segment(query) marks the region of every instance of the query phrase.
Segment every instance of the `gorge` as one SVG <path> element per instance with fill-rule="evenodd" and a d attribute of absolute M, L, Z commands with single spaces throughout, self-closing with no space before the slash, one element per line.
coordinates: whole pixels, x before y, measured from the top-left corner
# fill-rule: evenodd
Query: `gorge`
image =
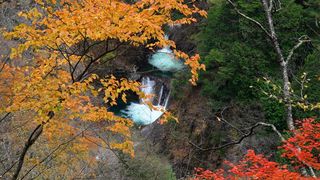
<path fill-rule="evenodd" d="M 160 76 L 168 72 L 174 73 L 178 71 L 183 70 L 184 66 L 183 62 L 180 60 L 175 58 L 170 48 L 171 47 L 165 47 L 155 52 L 149 59 L 148 62 L 154 67 L 160 70 L 162 72 L 159 74 L 149 74 L 141 78 L 141 91 L 150 97 L 146 99 L 140 99 L 139 102 L 131 102 L 125 109 L 121 110 L 121 115 L 129 118 L 133 120 L 137 124 L 143 125 L 147 125 L 152 123 L 161 117 L 161 116 L 167 108 L 170 96 L 170 87 L 159 81 L 157 81 L 163 77 Z M 149 101 L 154 105 L 154 109 L 152 109 L 145 103 Z"/>

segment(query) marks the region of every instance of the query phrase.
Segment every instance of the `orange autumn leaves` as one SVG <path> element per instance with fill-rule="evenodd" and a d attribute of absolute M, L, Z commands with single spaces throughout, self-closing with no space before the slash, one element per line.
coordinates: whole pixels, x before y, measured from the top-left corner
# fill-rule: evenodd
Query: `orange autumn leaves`
<path fill-rule="evenodd" d="M 25 51 L 33 52 L 34 58 L 24 65 L 12 68 L 19 69 L 19 77 L 16 73 L 16 79 L 10 86 L 13 92 L 8 101 L 8 106 L 2 108 L 0 112 L 8 112 L 29 111 L 36 114 L 33 123 L 43 123 L 47 118 L 48 112 L 54 112 L 54 117 L 45 125 L 47 137 L 58 136 L 62 129 L 77 129 L 74 124 L 79 120 L 86 122 L 109 122 L 106 131 L 120 135 L 118 141 L 110 142 L 111 147 L 133 155 L 133 144 L 130 140 L 130 132 L 129 127 L 133 125 L 130 120 L 120 117 L 109 111 L 108 107 L 115 105 L 119 97 L 126 103 L 126 92 L 133 91 L 141 97 L 145 96 L 139 91 L 140 84 L 126 79 L 118 79 L 113 76 L 99 77 L 94 74 L 87 74 L 82 78 L 75 81 L 72 76 L 80 66 L 82 62 L 88 61 L 92 58 L 89 50 L 80 53 L 72 51 L 76 47 L 83 42 L 89 41 L 94 43 L 105 42 L 111 40 L 136 46 L 145 46 L 151 48 L 169 46 L 175 48 L 175 42 L 165 39 L 163 27 L 167 25 L 184 24 L 189 24 L 196 21 L 194 14 L 206 16 L 205 12 L 199 9 L 191 3 L 186 3 L 181 0 L 141 0 L 130 4 L 120 0 L 82 0 L 78 1 L 70 0 L 36 0 L 37 5 L 29 11 L 18 13 L 30 22 L 16 26 L 13 31 L 3 33 L 7 39 L 21 39 L 20 43 L 17 47 L 12 49 L 11 58 L 19 59 Z M 199 61 L 199 55 L 190 56 L 176 49 L 175 56 L 185 59 L 185 64 L 191 68 L 191 77 L 190 82 L 195 85 L 198 78 L 198 71 L 206 69 Z M 102 97 L 104 105 L 92 102 L 93 97 Z M 172 13 L 178 13 L 182 15 L 179 19 L 172 19 Z M 10 71 L 2 77 L 11 76 Z M 64 53 L 61 49 L 67 49 Z M 3 78 L 1 83 L 5 83 Z M 98 83 L 99 87 L 94 85 Z"/>
<path fill-rule="evenodd" d="M 180 57 L 181 58 L 185 59 L 185 65 L 189 66 L 191 70 L 191 79 L 189 79 L 189 82 L 194 85 L 196 85 L 196 83 L 198 80 L 199 74 L 198 76 L 198 71 L 202 71 L 201 70 L 205 71 L 205 65 L 200 63 L 199 60 L 200 60 L 200 56 L 197 54 L 189 58 L 187 54 L 184 53 L 179 51 L 175 51 L 176 56 Z"/>
<path fill-rule="evenodd" d="M 181 0 L 142 0 L 132 4 L 125 3 L 121 0 L 93 0 L 71 1 L 61 1 L 58 5 L 58 1 L 38 0 L 40 6 L 35 8 L 28 12 L 21 13 L 21 16 L 31 19 L 33 23 L 30 25 L 22 24 L 16 27 L 14 31 L 5 33 L 6 37 L 11 38 L 17 37 L 25 40 L 25 43 L 20 44 L 16 49 L 13 49 L 12 57 L 17 56 L 30 47 L 35 49 L 44 47 L 48 47 L 56 49 L 63 45 L 71 46 L 83 41 L 84 36 L 89 39 L 95 41 L 102 41 L 108 39 L 115 39 L 121 42 L 128 42 L 134 45 L 145 45 L 151 48 L 155 46 L 161 47 L 169 45 L 175 49 L 175 42 L 165 39 L 164 35 L 163 26 L 167 25 L 184 24 L 189 24 L 197 20 L 192 15 L 199 14 L 206 17 L 206 12 L 199 9 L 195 6 L 187 5 Z M 186 63 L 191 69 L 192 76 L 191 83 L 195 85 L 198 77 L 197 70 L 204 70 L 204 65 L 200 64 L 198 55 L 191 57 L 180 51 L 176 51 L 176 55 L 185 59 Z M 179 19 L 172 19 L 172 12 L 184 15 Z M 56 10 L 56 6 L 61 8 Z M 151 40 L 155 42 L 150 43 Z"/>
<path fill-rule="evenodd" d="M 88 122 L 98 122 L 109 121 L 110 123 L 107 129 L 111 132 L 116 132 L 118 136 L 122 137 L 123 142 L 111 142 L 119 147 L 123 143 L 127 144 L 130 140 L 130 132 L 128 127 L 132 126 L 132 121 L 115 115 L 104 106 L 99 106 L 92 103 L 91 98 L 103 92 L 108 97 L 105 102 L 112 106 L 119 95 L 124 96 L 126 91 L 130 90 L 139 93 L 140 84 L 136 82 L 124 79 L 118 80 L 112 77 L 106 79 L 100 78 L 101 82 L 107 81 L 112 83 L 102 83 L 102 87 L 97 89 L 93 86 L 94 82 L 98 80 L 98 76 L 93 74 L 81 82 L 70 83 L 71 79 L 67 72 L 59 68 L 59 62 L 65 62 L 58 59 L 60 61 L 47 61 L 51 58 L 47 58 L 37 63 L 38 67 L 29 67 L 19 68 L 27 75 L 18 81 L 10 82 L 13 83 L 11 102 L 4 110 L 7 112 L 35 112 L 36 116 L 33 117 L 33 122 L 38 124 L 46 122 L 44 134 L 50 139 L 57 136 L 64 136 L 63 133 L 69 133 L 74 131 L 75 135 L 79 130 L 75 124 L 77 124 L 77 119 Z M 126 146 L 123 150 L 133 156 L 133 146 Z M 54 112 L 55 116 L 47 123 L 47 116 L 49 112 Z"/>

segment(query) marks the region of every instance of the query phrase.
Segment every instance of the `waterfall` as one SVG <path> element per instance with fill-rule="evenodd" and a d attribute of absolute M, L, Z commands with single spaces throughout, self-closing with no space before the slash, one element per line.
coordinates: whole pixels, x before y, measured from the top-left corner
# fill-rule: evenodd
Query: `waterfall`
<path fill-rule="evenodd" d="M 170 90 L 165 100 L 164 106 L 165 110 L 167 108 L 170 95 L 171 91 Z"/>
<path fill-rule="evenodd" d="M 156 92 L 156 81 L 150 79 L 152 78 L 148 77 L 143 77 L 141 83 L 141 91 L 150 96 L 146 99 L 140 99 L 140 103 L 130 103 L 130 105 L 124 110 L 122 112 L 125 116 L 131 119 L 136 123 L 145 125 L 153 123 L 155 121 L 162 116 L 168 104 L 170 93 L 165 93 L 165 89 L 164 85 L 161 86 L 160 91 Z M 159 109 L 158 110 L 150 109 L 150 107 L 144 103 L 151 101 L 155 108 Z M 154 97 L 158 97 L 158 101 L 154 103 Z"/>
<path fill-rule="evenodd" d="M 154 91 L 155 81 L 153 81 L 149 78 L 151 77 L 143 77 L 142 80 L 141 85 L 142 83 L 141 90 L 141 91 L 145 93 L 147 95 L 154 95 Z M 140 99 L 140 102 L 143 103 L 149 101 L 153 102 L 153 98 L 154 96 L 151 97 L 146 99 Z"/>
<path fill-rule="evenodd" d="M 185 67 L 183 63 L 180 59 L 177 59 L 175 58 L 173 53 L 169 46 L 167 46 L 159 50 L 150 57 L 152 58 L 149 58 L 149 64 L 165 72 L 175 72 L 180 70 L 184 68 Z M 168 35 L 165 35 L 165 39 L 168 39 Z"/>
<path fill-rule="evenodd" d="M 153 54 L 149 60 L 149 63 L 153 66 L 165 72 L 175 72 L 180 70 L 184 68 L 184 65 L 182 61 L 178 59 L 175 58 L 170 47 L 164 47 L 164 48 L 159 50 L 154 54 Z"/>
<path fill-rule="evenodd" d="M 144 99 L 140 99 L 139 103 L 130 103 L 125 110 L 121 111 L 124 116 L 131 119 L 136 123 L 145 125 L 150 124 L 157 120 L 158 118 L 162 116 L 168 105 L 170 95 L 170 91 L 162 84 L 161 86 L 157 86 L 161 88 L 156 88 L 156 84 L 157 85 L 156 81 L 151 78 L 146 76 L 142 78 L 141 83 L 141 91 L 148 95 L 148 98 Z M 183 69 L 185 66 L 182 60 L 175 58 L 173 53 L 169 46 L 167 46 L 154 53 L 148 60 L 151 65 L 155 67 L 164 72 L 175 72 Z M 145 102 L 151 102 L 157 110 L 151 109 Z M 167 39 L 169 38 L 166 34 L 165 37 Z"/>
<path fill-rule="evenodd" d="M 158 107 L 160 105 L 162 97 L 163 91 L 163 86 L 162 84 L 160 91 L 160 93 L 158 97 Z"/>

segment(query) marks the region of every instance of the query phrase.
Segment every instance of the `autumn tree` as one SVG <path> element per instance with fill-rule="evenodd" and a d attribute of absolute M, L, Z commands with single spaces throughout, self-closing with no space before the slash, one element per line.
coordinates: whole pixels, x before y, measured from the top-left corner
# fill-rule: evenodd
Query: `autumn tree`
<path fill-rule="evenodd" d="M 19 40 L 20 44 L 11 51 L 10 60 L 25 61 L 17 65 L 13 63 L 6 63 L 1 73 L 0 84 L 9 84 L 1 87 L 1 92 L 10 92 L 1 94 L 1 98 L 5 99 L 6 104 L 1 104 L 2 119 L 6 118 L 11 114 L 16 114 L 20 112 L 29 112 L 27 123 L 29 127 L 33 128 L 24 146 L 19 153 L 20 155 L 17 161 L 1 175 L 6 176 L 13 168 L 12 178 L 17 180 L 26 160 L 31 163 L 22 178 L 26 177 L 36 166 L 40 166 L 48 157 L 41 158 L 33 155 L 26 159 L 32 146 L 42 137 L 44 143 L 64 137 L 66 141 L 57 146 L 58 149 L 72 140 L 77 139 L 70 150 L 75 154 L 88 151 L 92 146 L 92 142 L 101 143 L 101 139 L 96 137 L 94 127 L 98 123 L 104 124 L 100 130 L 115 138 L 107 142 L 103 141 L 105 147 L 119 150 L 134 157 L 133 144 L 130 138 L 130 128 L 132 124 L 131 120 L 117 116 L 107 109 L 111 106 L 116 105 L 119 97 L 126 103 L 126 92 L 133 91 L 142 97 L 146 96 L 139 91 L 140 83 L 122 78 L 117 78 L 112 75 L 105 77 L 99 77 L 95 73 L 95 68 L 100 64 L 107 63 L 115 59 L 119 50 L 123 46 L 143 46 L 152 49 L 169 45 L 175 49 L 175 43 L 165 38 L 163 29 L 166 25 L 183 24 L 189 24 L 196 21 L 193 15 L 198 14 L 205 17 L 205 13 L 191 3 L 186 3 L 182 0 L 143 0 L 129 3 L 121 0 L 83 0 L 79 1 L 67 0 L 36 0 L 37 5 L 33 9 L 19 13 L 20 16 L 26 18 L 28 22 L 16 26 L 13 31 L 8 31 L 3 34 L 6 38 Z M 190 83 L 195 84 L 198 78 L 197 71 L 205 68 L 199 61 L 199 55 L 190 56 L 178 50 L 174 50 L 176 56 L 184 59 L 185 63 L 191 70 Z M 33 59 L 23 60 L 22 54 L 27 51 L 32 53 Z M 94 102 L 91 100 L 102 97 L 103 103 Z M 173 18 L 172 13 L 178 13 L 180 18 Z M 57 151 L 50 151 L 47 156 L 53 155 Z"/>
<path fill-rule="evenodd" d="M 259 179 L 312 179 L 316 178 L 312 168 L 320 170 L 319 153 L 320 148 L 319 144 L 320 134 L 319 122 L 316 122 L 313 118 L 303 119 L 294 132 L 294 135 L 286 140 L 282 139 L 283 145 L 279 147 L 283 152 L 282 156 L 290 160 L 290 165 L 282 165 L 276 162 L 270 161 L 262 155 L 257 155 L 253 150 L 249 150 L 243 159 L 237 165 L 226 161 L 226 165 L 231 168 L 227 171 L 223 169 L 219 169 L 214 172 L 200 168 L 196 168 L 196 179 L 236 179 L 240 178 Z M 300 167 L 309 166 L 312 173 L 312 177 L 306 177 L 296 172 L 292 172 L 292 170 L 299 171 Z"/>

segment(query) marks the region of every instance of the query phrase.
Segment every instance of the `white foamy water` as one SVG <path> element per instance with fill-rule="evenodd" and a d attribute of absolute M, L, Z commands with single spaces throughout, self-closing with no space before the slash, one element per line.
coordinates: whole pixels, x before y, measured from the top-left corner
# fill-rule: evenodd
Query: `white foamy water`
<path fill-rule="evenodd" d="M 144 125 L 151 124 L 162 116 L 168 105 L 169 98 L 170 92 L 166 91 L 164 85 L 161 86 L 160 91 L 156 92 L 156 81 L 152 80 L 148 77 L 143 77 L 141 84 L 142 84 L 141 91 L 148 95 L 154 95 L 147 99 L 140 99 L 140 103 L 130 103 L 126 109 L 121 111 L 125 116 L 133 120 L 135 123 Z M 164 72 L 175 72 L 183 69 L 185 66 L 182 60 L 175 58 L 172 51 L 169 46 L 163 48 L 159 50 L 150 57 L 148 61 L 153 66 Z M 151 109 L 145 102 L 152 102 L 154 106 L 157 110 Z M 166 34 L 165 38 L 168 39 L 168 37 Z"/>
<path fill-rule="evenodd" d="M 184 65 L 182 61 L 178 59 L 175 58 L 173 54 L 171 49 L 169 47 L 165 47 L 165 48 L 159 50 L 154 54 L 153 54 L 149 60 L 149 64 L 165 72 L 173 72 L 178 71 L 184 68 Z"/>
<path fill-rule="evenodd" d="M 151 110 L 149 106 L 145 105 L 146 104 L 131 103 L 124 112 L 128 117 L 128 118 L 132 119 L 135 123 L 145 125 L 147 125 L 152 123 L 162 116 L 163 112 L 161 111 L 155 110 Z M 161 107 L 157 107 L 156 105 L 156 108 L 163 108 Z"/>
<path fill-rule="evenodd" d="M 130 105 L 124 110 L 122 112 L 125 116 L 133 120 L 135 123 L 145 125 L 150 124 L 157 120 L 163 114 L 166 109 L 166 107 L 168 104 L 169 97 L 169 93 L 164 97 L 162 97 L 166 94 L 162 91 L 164 91 L 164 87 L 162 86 L 159 92 L 155 92 L 155 81 L 152 80 L 148 77 L 143 77 L 141 84 L 142 84 L 141 89 L 141 91 L 145 93 L 147 95 L 153 95 L 153 96 L 147 99 L 140 99 L 140 103 L 130 103 Z M 158 97 L 157 105 L 153 105 L 157 110 L 151 109 L 147 104 L 146 106 L 145 102 L 153 102 L 154 98 L 154 97 Z"/>

